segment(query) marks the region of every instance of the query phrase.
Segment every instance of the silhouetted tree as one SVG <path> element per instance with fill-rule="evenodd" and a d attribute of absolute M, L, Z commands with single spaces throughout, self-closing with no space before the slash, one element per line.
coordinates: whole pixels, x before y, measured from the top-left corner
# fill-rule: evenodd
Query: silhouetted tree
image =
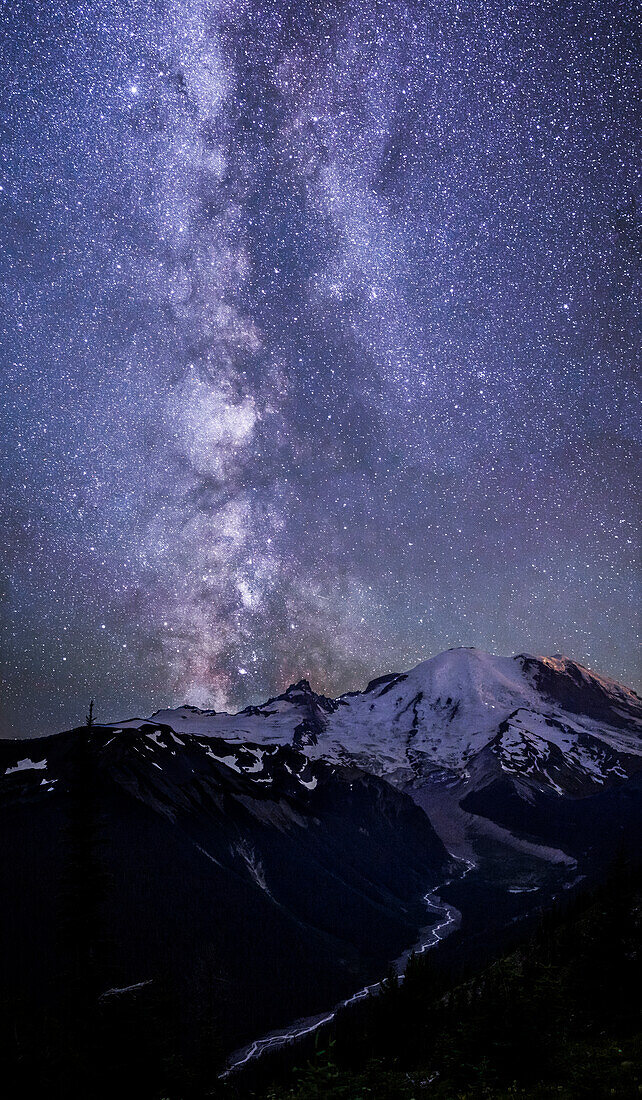
<path fill-rule="evenodd" d="M 60 902 L 60 937 L 62 964 L 61 978 L 63 1041 L 65 1048 L 61 1059 L 68 1064 L 70 1094 L 74 1095 L 89 1087 L 96 1070 L 96 1045 L 98 1037 L 99 996 L 104 989 L 104 911 L 105 873 L 101 849 L 101 833 L 98 801 L 100 786 L 97 747 L 93 737 L 94 717 L 92 699 L 84 726 L 75 732 L 71 748 L 66 828 L 64 832 L 64 866 Z"/>

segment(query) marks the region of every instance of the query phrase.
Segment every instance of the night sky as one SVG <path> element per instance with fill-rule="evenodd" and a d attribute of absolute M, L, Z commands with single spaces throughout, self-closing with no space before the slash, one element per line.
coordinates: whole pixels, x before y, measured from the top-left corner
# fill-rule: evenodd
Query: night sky
<path fill-rule="evenodd" d="M 611 2 L 295 0 L 40 2 L 2 4 L 0 185 L 2 344 L 2 732 L 22 735 L 59 729 L 82 720 L 91 694 L 100 718 L 118 718 L 177 703 L 233 708 L 268 697 L 303 675 L 327 694 L 362 686 L 373 675 L 411 665 L 451 645 L 473 645 L 496 652 L 562 652 L 635 686 L 638 596 L 636 489 L 640 416 L 634 388 L 638 334 L 635 290 L 640 250 L 634 4 Z"/>

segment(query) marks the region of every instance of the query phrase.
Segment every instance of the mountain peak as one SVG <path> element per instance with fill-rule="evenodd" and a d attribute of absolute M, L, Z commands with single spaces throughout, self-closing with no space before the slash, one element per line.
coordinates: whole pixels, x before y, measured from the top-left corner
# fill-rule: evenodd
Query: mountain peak
<path fill-rule="evenodd" d="M 298 681 L 290 685 L 283 694 L 287 695 L 296 691 L 301 691 L 314 694 L 308 679 L 303 678 Z"/>

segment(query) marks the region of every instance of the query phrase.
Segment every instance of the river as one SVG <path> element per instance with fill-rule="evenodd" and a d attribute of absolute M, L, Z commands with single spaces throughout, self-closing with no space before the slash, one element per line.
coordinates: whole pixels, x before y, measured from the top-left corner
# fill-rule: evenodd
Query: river
<path fill-rule="evenodd" d="M 298 1020 L 282 1029 L 276 1030 L 236 1051 L 229 1057 L 226 1070 L 219 1076 L 224 1079 L 270 1050 L 278 1049 L 314 1032 L 332 1021 L 341 1010 L 364 999 L 380 987 L 381 978 L 359 990 L 324 1013 Z M 442 901 L 438 892 L 453 882 L 451 877 L 427 893 L 424 899 L 426 906 L 443 918 L 424 930 L 419 941 L 395 960 L 392 965 L 397 975 L 402 979 L 411 954 L 422 954 L 435 946 L 457 927 L 460 917 L 459 911 L 454 907 Z M 454 861 L 465 865 L 461 878 L 468 874 L 476 865 L 464 858 L 451 856 Z"/>

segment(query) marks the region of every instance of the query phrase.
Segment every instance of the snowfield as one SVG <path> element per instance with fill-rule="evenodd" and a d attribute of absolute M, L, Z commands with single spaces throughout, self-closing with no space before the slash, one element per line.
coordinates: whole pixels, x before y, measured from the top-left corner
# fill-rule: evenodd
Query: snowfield
<path fill-rule="evenodd" d="M 466 780 L 476 762 L 492 756 L 502 772 L 528 777 L 557 793 L 582 793 L 625 777 L 638 769 L 642 755 L 642 702 L 634 692 L 559 655 L 538 658 L 527 654 L 510 657 L 493 656 L 476 649 L 448 650 L 408 671 L 374 679 L 364 691 L 348 693 L 335 700 L 314 693 L 307 681 L 300 681 L 277 698 L 234 714 L 205 711 L 189 706 L 158 711 L 149 719 L 118 722 L 118 728 L 135 727 L 154 722 L 191 737 L 223 739 L 229 747 L 245 745 L 244 753 L 209 754 L 232 769 L 260 776 L 263 769 L 261 751 L 256 746 L 293 745 L 309 758 L 358 765 L 400 786 L 432 776 L 444 782 Z"/>

